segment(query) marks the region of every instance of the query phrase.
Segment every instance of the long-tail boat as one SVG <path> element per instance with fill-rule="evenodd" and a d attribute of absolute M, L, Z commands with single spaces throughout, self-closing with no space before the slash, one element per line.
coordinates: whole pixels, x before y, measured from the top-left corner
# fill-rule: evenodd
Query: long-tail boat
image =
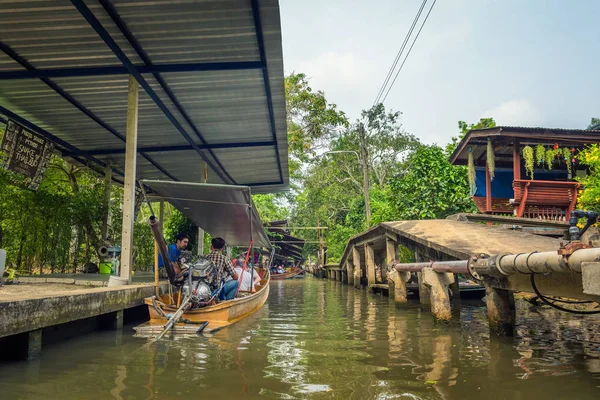
<path fill-rule="evenodd" d="M 236 298 L 214 303 L 215 294 L 209 301 L 193 301 L 198 285 L 194 291 L 192 277 L 202 276 L 203 268 L 208 262 L 199 261 L 200 268 L 191 265 L 186 269 L 183 262 L 165 262 L 165 268 L 174 292 L 146 298 L 145 303 L 149 308 L 150 321 L 134 328 L 138 336 L 156 336 L 160 337 L 170 330 L 175 333 L 213 333 L 238 321 L 260 309 L 266 301 L 269 293 L 270 275 L 268 269 L 260 273 L 261 281 L 255 287 L 255 292 L 238 291 Z M 252 202 L 250 188 L 242 186 L 203 184 L 145 180 L 140 183 L 162 199 L 169 201 L 189 219 L 214 237 L 222 237 L 229 246 L 247 246 L 249 255 L 253 246 L 270 248 L 270 242 L 262 227 L 263 226 Z M 159 252 L 164 260 L 169 260 L 167 245 L 161 231 L 158 219 L 151 215 L 149 222 Z M 249 271 L 244 268 L 244 273 L 254 274 L 254 268 Z"/>
<path fill-rule="evenodd" d="M 284 280 L 294 278 L 294 277 L 299 275 L 305 271 L 300 268 L 295 267 L 284 273 L 280 274 L 272 274 L 271 277 L 272 280 Z"/>

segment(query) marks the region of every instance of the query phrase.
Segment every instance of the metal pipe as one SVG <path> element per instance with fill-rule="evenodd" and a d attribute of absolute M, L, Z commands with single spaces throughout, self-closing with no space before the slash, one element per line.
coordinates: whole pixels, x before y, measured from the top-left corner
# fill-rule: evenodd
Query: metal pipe
<path fill-rule="evenodd" d="M 566 272 L 570 270 L 581 273 L 581 264 L 584 262 L 591 262 L 600 260 L 600 248 L 589 248 L 587 249 L 580 249 L 575 251 L 569 256 L 564 256 L 557 253 L 559 252 L 536 252 L 511 255 L 505 255 L 500 258 L 498 265 L 498 269 L 502 274 L 507 275 L 518 273 L 530 274 L 533 273 L 539 273 L 544 274 L 554 272 Z"/>
<path fill-rule="evenodd" d="M 435 272 L 444 273 L 461 273 L 465 274 L 468 273 L 468 260 L 460 260 L 458 261 L 439 261 L 429 262 L 407 263 L 403 263 L 395 262 L 391 263 L 391 267 L 395 268 L 399 272 L 420 272 L 424 268 L 432 268 Z"/>

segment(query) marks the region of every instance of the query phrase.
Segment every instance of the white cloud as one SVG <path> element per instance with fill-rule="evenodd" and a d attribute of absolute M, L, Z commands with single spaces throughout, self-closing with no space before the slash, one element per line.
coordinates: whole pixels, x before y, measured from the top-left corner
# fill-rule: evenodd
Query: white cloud
<path fill-rule="evenodd" d="M 301 63 L 295 68 L 295 72 L 301 72 L 306 74 L 310 81 L 311 86 L 315 89 L 324 91 L 329 102 L 335 103 L 350 116 L 359 116 L 361 107 L 365 108 L 371 105 L 364 101 L 368 97 L 373 96 L 370 83 L 373 66 L 371 62 L 363 57 L 359 57 L 353 52 L 340 53 L 334 52 L 326 52 L 313 59 Z"/>
<path fill-rule="evenodd" d="M 514 100 L 506 101 L 495 107 L 487 110 L 480 117 L 493 117 L 498 125 L 519 126 L 530 126 L 534 127 L 543 125 L 543 117 L 541 113 L 530 101 L 523 99 L 516 99 Z"/>

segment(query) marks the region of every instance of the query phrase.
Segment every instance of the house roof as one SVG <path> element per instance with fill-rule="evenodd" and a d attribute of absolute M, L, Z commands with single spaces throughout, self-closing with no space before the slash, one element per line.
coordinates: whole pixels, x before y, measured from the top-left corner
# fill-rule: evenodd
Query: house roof
<path fill-rule="evenodd" d="M 126 123 L 128 75 L 133 75 L 140 85 L 137 178 L 201 182 L 201 160 L 206 160 L 210 169 L 208 182 L 253 186 L 254 193 L 286 190 L 289 181 L 281 30 L 278 0 L 168 1 L 133 0 L 128 2 L 104 0 L 96 2 L 49 0 L 43 2 L 16 1 L 3 5 L 0 41 L 0 120 L 12 119 L 55 142 L 64 155 L 77 162 L 104 166 L 110 163 L 117 176 L 123 175 Z"/>
<path fill-rule="evenodd" d="M 513 144 L 517 137 L 521 145 L 535 145 L 539 144 L 548 145 L 557 143 L 561 146 L 574 147 L 579 148 L 587 144 L 600 143 L 600 130 L 587 130 L 552 128 L 527 127 L 498 126 L 491 128 L 470 130 L 459 143 L 450 157 L 450 163 L 458 165 L 466 165 L 468 161 L 469 148 L 472 151 L 475 165 L 482 165 L 485 158 L 488 138 L 493 138 L 495 156 L 497 163 L 512 162 Z"/>

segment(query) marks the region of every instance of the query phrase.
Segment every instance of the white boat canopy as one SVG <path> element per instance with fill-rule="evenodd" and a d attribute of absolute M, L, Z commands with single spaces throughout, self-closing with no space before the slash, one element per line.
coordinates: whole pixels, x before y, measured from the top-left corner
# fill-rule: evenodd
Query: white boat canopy
<path fill-rule="evenodd" d="M 247 246 L 252 239 L 254 246 L 270 248 L 271 244 L 265 231 L 261 220 L 253 204 L 251 196 L 251 189 L 246 186 L 207 184 L 151 180 L 143 180 L 139 182 L 149 188 L 157 195 L 170 203 L 189 219 L 214 237 L 222 237 L 228 245 L 239 246 Z"/>

